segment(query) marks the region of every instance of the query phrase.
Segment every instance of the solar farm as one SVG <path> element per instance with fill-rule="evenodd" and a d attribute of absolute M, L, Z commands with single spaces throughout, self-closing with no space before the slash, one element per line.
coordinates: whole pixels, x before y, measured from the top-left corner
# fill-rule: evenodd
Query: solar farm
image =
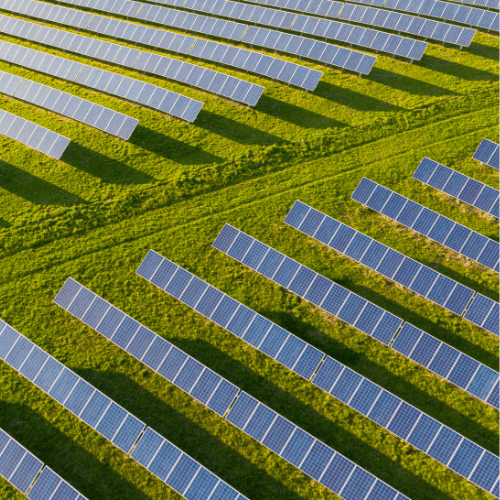
<path fill-rule="evenodd" d="M 499 1 L 489 0 L 0 0 L 0 499 L 61 500 L 455 500 L 500 498 L 499 433 L 499 225 Z"/>

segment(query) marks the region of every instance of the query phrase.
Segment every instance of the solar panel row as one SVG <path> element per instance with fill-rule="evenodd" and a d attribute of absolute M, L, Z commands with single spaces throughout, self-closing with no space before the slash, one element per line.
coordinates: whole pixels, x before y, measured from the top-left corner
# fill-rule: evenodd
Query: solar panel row
<path fill-rule="evenodd" d="M 21 46 L 4 41 L 0 41 L 0 59 L 25 67 L 55 76 L 65 80 L 83 84 L 88 87 L 97 89 L 106 93 L 148 106 L 163 112 L 190 122 L 194 121 L 202 107 L 203 103 L 168 90 L 111 72 L 92 67 L 50 54 Z M 0 32 L 2 24 L 4 16 L 0 16 Z M 33 25 L 38 31 L 39 25 Z"/>
<path fill-rule="evenodd" d="M 474 207 L 484 211 L 497 218 L 500 216 L 500 203 L 499 199 L 500 193 L 497 189 L 492 188 L 428 158 L 424 158 L 412 176 L 417 180 L 446 193 Z"/>
<path fill-rule="evenodd" d="M 47 466 L 44 467 L 42 462 L 30 452 L 11 437 L 4 431 L 0 428 L 0 475 L 17 489 L 31 500 L 46 500 L 55 499 L 74 500 L 85 500 L 87 499 L 57 475 Z"/>
<path fill-rule="evenodd" d="M 318 61 L 362 74 L 368 74 L 376 61 L 376 57 L 326 43 L 299 36 L 263 28 L 257 28 L 242 24 L 206 16 L 189 13 L 157 6 L 144 4 L 137 17 L 156 23 L 213 36 L 226 38 L 268 48 Z M 106 0 L 86 0 L 78 5 L 94 8 L 105 11 L 109 10 Z M 74 5 L 79 0 L 60 0 Z M 248 63 L 254 67 L 253 59 Z M 261 59 L 263 65 L 268 59 Z M 274 70 L 269 76 L 274 75 Z M 259 30 L 257 35 L 255 30 Z M 198 57 L 195 53 L 191 54 Z"/>
<path fill-rule="evenodd" d="M 481 327 L 499 336 L 499 320 L 500 316 L 499 311 L 499 303 L 492 300 L 478 293 L 467 310 L 464 318 Z"/>
<path fill-rule="evenodd" d="M 160 255 L 150 250 L 137 271 L 138 274 L 240 338 L 293 371 L 309 380 L 315 372 L 312 383 L 425 452 L 429 450 L 421 443 L 430 443 L 439 433 L 449 435 L 451 430 L 345 366 L 329 357 L 321 364 L 324 354 L 236 301 Z M 462 387 L 469 387 L 471 380 L 464 384 L 466 378 L 474 378 L 473 391 L 483 399 L 487 400 L 495 385 L 498 393 L 498 373 L 463 354 L 461 359 L 453 365 L 445 378 Z M 414 436 L 409 426 L 407 434 L 397 431 L 411 412 L 414 423 L 423 419 L 426 423 L 425 427 L 415 429 Z M 459 464 L 454 464 L 451 468 L 468 478 L 469 474 L 459 468 Z M 238 406 L 244 392 L 235 403 L 227 418 L 231 421 L 231 413 Z M 399 408 L 407 408 L 406 414 L 395 417 Z M 446 465 L 449 463 L 430 453 L 429 454 Z M 408 324 L 402 330 L 403 336 L 409 327 L 415 328 Z M 442 346 L 449 347 L 428 335 Z M 495 404 L 494 394 L 489 404 Z M 466 444 L 469 448 L 472 443 L 466 439 Z M 474 370 L 469 374 L 472 362 Z M 498 394 L 495 403 L 498 408 Z M 452 352 L 460 353 L 451 347 Z M 435 446 L 440 446 L 439 439 Z"/>
<path fill-rule="evenodd" d="M 307 2 L 296 0 L 252 0 L 253 3 L 314 14 L 327 18 L 339 19 L 366 25 L 385 28 L 422 37 L 464 46 L 469 46 L 475 34 L 475 30 L 468 28 L 459 27 L 405 14 L 393 13 L 371 7 L 357 6 L 336 1 L 324 0 L 311 1 Z M 329 34 L 333 34 L 333 38 L 351 43 L 351 39 L 357 39 L 357 35 L 361 33 L 362 29 L 339 23 L 299 14 L 295 19 L 291 28 L 306 33 L 330 38 Z M 401 44 L 397 46 L 395 38 L 390 38 L 384 33 L 369 29 L 362 32 L 360 45 L 378 50 L 416 59 L 420 59 L 427 45 L 422 42 L 417 42 L 406 52 L 407 47 L 411 45 L 405 38 L 399 37 Z M 205 4 L 205 0 L 188 0 L 183 7 L 198 10 L 203 10 L 208 8 Z M 277 24 L 277 20 L 286 19 L 292 14 L 282 11 L 275 11 L 281 13 L 265 17 L 270 19 L 273 26 Z M 203 9 L 191 7 L 193 2 L 197 5 L 204 5 Z M 398 54 L 395 50 L 399 50 L 403 54 Z M 275 27 L 284 27 L 279 24 Z"/>
<path fill-rule="evenodd" d="M 185 75 L 196 74 L 203 70 L 203 80 L 198 78 L 187 82 L 191 85 L 252 106 L 256 105 L 265 88 L 215 71 L 208 70 L 192 64 L 168 57 L 154 54 L 155 63 L 145 67 L 141 64 L 145 57 L 149 58 L 152 54 L 119 45 L 41 25 L 39 30 L 33 39 L 38 42 L 50 46 L 54 46 L 72 52 L 128 67 L 148 71 L 175 81 L 185 82 Z M 10 22 L 0 23 L 0 30 L 24 39 L 26 21 L 7 18 L 15 21 L 13 26 Z M 153 96 L 153 91 L 159 87 L 149 84 L 143 84 L 143 88 L 137 89 L 138 93 L 132 92 L 134 96 L 141 94 L 142 100 L 149 101 Z M 26 3 L 33 0 L 22 0 Z M 207 70 L 211 75 L 208 79 Z"/>
<path fill-rule="evenodd" d="M 437 304 L 461 316 L 464 312 L 475 292 L 474 291 L 393 249 L 323 213 L 297 200 L 286 217 L 284 222 L 342 254 L 362 264 Z"/>
<path fill-rule="evenodd" d="M 99 105 L 45 85 L 4 72 L 0 70 L 0 92 L 37 105 L 86 124 L 118 137 L 127 141 L 138 123 L 138 120 Z"/>
<path fill-rule="evenodd" d="M 486 8 L 499 10 L 499 4 L 498 0 L 450 0 L 457 3 L 459 3 L 473 5 Z"/>
<path fill-rule="evenodd" d="M 356 499 L 376 500 L 381 498 L 402 500 L 406 498 L 395 490 L 379 480 L 295 425 L 242 391 L 227 415 L 227 420 L 245 432 L 271 450 L 347 500 Z M 66 282 L 54 301 L 95 329 L 94 312 L 98 309 L 106 309 L 109 304 L 89 290 L 70 278 Z M 210 397 L 211 392 L 218 384 L 217 379 L 208 378 L 202 383 L 203 374 L 210 370 L 191 358 L 181 358 L 177 353 L 174 357 L 169 354 L 166 359 L 171 356 L 170 366 L 175 368 L 159 374 L 171 382 L 174 377 L 173 371 L 180 374 L 174 379 L 179 381 L 176 385 L 198 399 L 189 389 L 195 383 L 195 392 L 200 395 L 204 394 L 203 399 Z M 119 326 L 111 340 L 138 358 L 138 355 L 127 347 L 133 344 L 144 346 L 150 342 L 136 341 L 137 334 L 129 341 L 127 336 L 120 335 L 119 331 L 125 329 Z M 360 488 L 357 484 L 358 479 L 349 481 L 349 474 L 333 479 L 341 471 L 343 466 L 351 471 L 356 470 L 355 475 L 363 477 L 369 488 Z M 129 317 L 120 312 L 125 317 L 112 322 L 123 325 Z M 335 455 L 335 464 L 342 465 L 329 468 L 330 460 Z M 118 335 L 124 342 L 115 340 Z M 101 334 L 108 337 L 108 330 Z M 108 309 L 119 311 L 110 305 Z M 156 340 L 162 338 L 153 333 Z M 219 413 L 223 417 L 227 409 Z M 158 357 L 162 359 L 164 355 L 163 351 Z M 101 322 L 105 322 L 109 312 Z M 98 323 L 97 332 L 102 327 Z M 325 450 L 329 457 L 324 457 Z M 299 448 L 308 445 L 304 450 Z M 142 362 L 148 364 L 143 357 Z M 243 421 L 247 412 L 247 420 Z M 249 404 L 252 408 L 248 413 Z"/>
<path fill-rule="evenodd" d="M 499 14 L 485 10 L 467 6 L 444 2 L 440 0 L 348 0 L 352 2 L 379 6 L 386 9 L 403 11 L 434 18 L 442 19 L 485 29 L 490 30 L 499 31 Z"/>
<path fill-rule="evenodd" d="M 44 154 L 57 160 L 59 160 L 70 142 L 70 139 L 49 130 L 32 122 L 0 109 L 0 134 L 19 142 Z M 1 53 L 2 47 L 0 42 L 0 51 Z"/>
<path fill-rule="evenodd" d="M 351 198 L 368 207 L 461 254 L 485 266 L 498 272 L 499 268 L 499 243 L 471 230 L 460 224 L 453 221 L 366 178 L 363 178 L 356 189 Z"/>
<path fill-rule="evenodd" d="M 243 496 L 162 437 L 124 409 L 4 322 L 0 320 L 0 358 L 101 435 L 138 462 L 180 494 L 189 500 L 200 498 L 215 500 L 247 500 Z"/>
<path fill-rule="evenodd" d="M 489 166 L 499 170 L 499 159 L 500 155 L 499 150 L 499 145 L 487 139 L 483 139 L 475 153 L 474 152 L 473 158 Z"/>

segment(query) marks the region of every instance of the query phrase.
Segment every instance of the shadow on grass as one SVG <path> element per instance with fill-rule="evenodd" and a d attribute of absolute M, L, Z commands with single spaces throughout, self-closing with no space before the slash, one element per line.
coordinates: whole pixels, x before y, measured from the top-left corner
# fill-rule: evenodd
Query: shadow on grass
<path fill-rule="evenodd" d="M 281 498 L 285 500 L 306 500 L 304 497 L 288 489 L 280 482 L 270 476 L 263 470 L 250 462 L 236 450 L 229 447 L 212 434 L 172 406 L 166 403 L 125 375 L 113 371 L 97 372 L 90 369 L 76 369 L 78 374 L 106 393 L 106 395 L 121 405 L 152 428 L 237 490 L 253 499 Z M 217 419 L 217 415 L 200 404 L 195 410 L 210 414 L 209 418 Z M 172 387 L 168 381 L 162 378 L 160 382 Z M 282 496 L 275 496 L 278 491 Z"/>
<path fill-rule="evenodd" d="M 470 46 L 463 51 L 465 51 L 481 57 L 493 60 L 498 62 L 499 58 L 498 48 L 482 44 L 476 42 L 472 42 Z"/>
<path fill-rule="evenodd" d="M 142 126 L 138 125 L 134 131 L 128 142 L 151 152 L 164 158 L 180 164 L 190 164 L 188 165 L 219 163 L 225 161 L 225 159 L 211 153 L 203 151 L 201 148 L 191 145 Z M 196 123 L 198 124 L 199 117 Z"/>
<path fill-rule="evenodd" d="M 103 181 L 110 184 L 119 184 L 123 185 L 138 184 L 145 184 L 155 182 L 155 178 L 120 161 L 113 159 L 98 152 L 76 143 L 72 142 L 67 148 L 62 158 L 62 161 Z"/>
<path fill-rule="evenodd" d="M 82 204 L 86 204 L 85 200 L 67 191 L 33 175 L 0 159 L 0 187 L 32 203 L 40 205 L 56 205 L 65 206 Z M 0 223 L 0 227 L 6 227 L 6 226 Z"/>
<path fill-rule="evenodd" d="M 486 81 L 491 80 L 493 85 L 498 80 L 498 76 L 488 71 L 483 70 L 464 65 L 457 62 L 446 60 L 425 54 L 420 61 L 415 61 L 415 65 L 424 67 L 435 71 L 441 73 L 471 81 Z"/>
<path fill-rule="evenodd" d="M 104 462 L 84 449 L 69 437 L 52 425 L 44 418 L 27 406 L 0 400 L 0 427 L 4 430 L 76 489 L 89 498 L 113 500 L 122 500 L 126 498 L 132 498 L 136 500 L 151 500 L 149 496 L 143 493 Z M 48 419 L 52 420 L 53 414 Z M 89 433 L 93 432 L 89 427 Z"/>

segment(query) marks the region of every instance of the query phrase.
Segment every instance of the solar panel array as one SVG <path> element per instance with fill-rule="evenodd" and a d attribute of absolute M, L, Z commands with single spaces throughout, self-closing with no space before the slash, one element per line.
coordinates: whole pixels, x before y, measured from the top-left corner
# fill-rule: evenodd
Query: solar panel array
<path fill-rule="evenodd" d="M 450 0 L 457 3 L 459 3 L 473 5 L 490 9 L 494 9 L 498 10 L 499 8 L 499 4 L 498 0 Z"/>
<path fill-rule="evenodd" d="M 475 153 L 474 152 L 473 158 L 489 166 L 499 170 L 499 145 L 487 139 L 483 139 Z"/>
<path fill-rule="evenodd" d="M 138 123 L 136 119 L 67 93 L 12 74 L 0 71 L 0 92 L 37 105 L 114 135 L 127 141 Z"/>
<path fill-rule="evenodd" d="M 485 266 L 498 272 L 499 268 L 499 243 L 478 233 L 396 193 L 364 177 L 353 194 L 351 198 L 368 207 L 461 254 Z"/>
<path fill-rule="evenodd" d="M 348 0 L 351 2 L 380 6 L 386 9 L 403 11 L 434 18 L 442 19 L 485 29 L 490 30 L 499 31 L 499 17 L 498 13 L 492 12 L 486 10 L 449 3 L 438 0 L 353 0 Z"/>
<path fill-rule="evenodd" d="M 111 72 L 103 70 L 39 51 L 20 46 L 6 41 L 0 41 L 0 59 L 25 67 L 61 78 L 65 80 L 81 84 L 107 93 L 114 96 L 124 98 L 142 105 L 146 105 L 155 109 L 190 122 L 194 121 L 202 107 L 203 103 L 168 90 Z M 0 15 L 0 27 L 3 22 Z"/>
<path fill-rule="evenodd" d="M 145 52 L 119 45 L 45 26 L 36 25 L 40 28 L 34 37 L 30 38 L 40 43 L 101 60 L 146 71 L 151 70 L 152 73 L 177 81 L 185 83 L 249 105 L 254 106 L 264 91 L 264 87 L 214 71 L 205 69 L 195 65 L 175 59 Z M 27 38 L 26 33 L 32 23 L 17 19 L 4 17 L 0 22 L 0 31 L 22 38 Z M 140 102 L 149 105 L 149 101 L 157 103 L 157 96 L 153 95 L 158 87 L 142 82 L 138 83 L 143 87 L 130 89 L 133 97 L 139 96 L 144 102 Z M 196 72 L 197 68 L 204 79 L 184 80 Z M 145 58 L 149 61 L 153 55 L 156 64 L 147 66 L 143 65 Z M 196 106 L 185 115 L 189 118 L 193 111 L 200 111 Z M 166 91 L 162 88 L 163 94 L 159 91 L 163 98 Z M 192 100 L 190 104 L 196 103 L 202 104 Z M 182 118 L 188 121 L 193 121 L 187 118 Z M 109 83 L 108 79 L 105 84 Z"/>
<path fill-rule="evenodd" d="M 473 301 L 467 310 L 464 318 L 481 327 L 499 336 L 499 320 L 500 316 L 499 311 L 499 303 L 480 294 L 477 294 Z"/>
<path fill-rule="evenodd" d="M 19 142 L 54 159 L 59 160 L 70 142 L 70 139 L 49 130 L 32 122 L 0 109 L 0 134 Z M 2 48 L 0 41 L 0 53 Z"/>
<path fill-rule="evenodd" d="M 498 218 L 500 209 L 499 200 L 500 192 L 496 189 L 490 187 L 428 158 L 424 158 L 412 176 L 417 180 L 446 193 L 474 207 L 484 211 Z"/>
<path fill-rule="evenodd" d="M 438 422 L 330 357 L 315 348 L 266 319 L 157 253 L 150 250 L 137 271 L 138 274 L 262 352 L 308 380 L 314 384 L 423 451 L 428 451 L 422 444 L 431 442 L 437 435 L 438 431 L 448 436 L 450 432 L 455 433 Z M 438 341 L 431 336 L 420 332 L 438 343 L 437 349 L 449 349 L 451 353 L 456 353 L 462 358 L 449 366 L 451 373 L 445 372 L 445 378 L 463 388 L 471 385 L 471 393 L 498 407 L 498 373 Z M 406 433 L 397 431 L 410 414 L 413 421 Z M 415 434 L 410 433 L 413 423 L 422 420 L 426 423 L 423 428 L 415 428 Z M 416 329 L 407 323 L 401 332 L 404 340 L 408 328 Z M 451 468 L 468 478 L 456 463 Z M 399 408 L 405 408 L 401 415 L 395 416 Z M 240 395 L 232 410 L 237 407 L 242 395 Z M 449 463 L 430 453 L 444 464 Z M 470 373 L 471 362 L 475 370 Z M 467 447 L 472 444 L 466 439 Z M 468 376 L 467 383 L 463 383 Z"/>
<path fill-rule="evenodd" d="M 161 436 L 95 388 L 0 319 L 0 358 L 101 435 L 138 462 L 181 495 L 190 500 L 198 497 L 215 500 L 246 500 L 244 497 Z M 31 497 L 31 491 L 27 498 L 34 500 L 44 500 L 51 497 Z M 64 301 L 64 293 L 60 296 L 60 301 Z M 203 491 L 206 496 L 201 497 Z"/>
<path fill-rule="evenodd" d="M 475 292 L 471 289 L 449 278 L 360 232 L 297 200 L 285 219 L 285 223 L 350 258 L 362 264 L 435 303 L 461 316 L 464 312 Z"/>
<path fill-rule="evenodd" d="M 376 500 L 382 497 L 386 500 L 403 500 L 407 498 L 376 478 L 295 425 L 244 392 L 237 395 L 239 389 L 140 324 L 69 277 L 56 297 L 55 302 L 88 325 L 150 367 L 162 376 L 222 416 L 230 409 L 226 417 L 228 421 L 301 470 L 347 500 Z M 221 405 L 211 403 L 223 385 L 229 390 L 221 400 L 226 401 Z M 354 474 L 352 479 L 345 469 Z M 364 484 L 358 485 L 361 477 Z M 248 417 L 243 422 L 244 414 Z"/>
<path fill-rule="evenodd" d="M 296 55 L 363 74 L 369 74 L 376 60 L 376 57 L 341 47 L 299 36 L 267 29 L 251 27 L 247 25 L 206 16 L 198 15 L 154 5 L 140 4 L 134 1 L 134 5 L 143 5 L 136 17 L 167 26 L 248 43 L 286 53 Z M 109 11 L 107 3 L 103 0 L 92 0 L 82 2 L 78 5 L 105 11 Z M 75 4 L 77 0 L 62 0 L 66 3 Z M 168 50 L 175 50 L 170 45 Z M 263 63 L 268 59 L 260 59 Z M 272 77 L 273 73 L 265 75 Z M 257 37 L 255 30 L 259 30 Z M 194 52 L 193 56 L 198 57 Z"/>
<path fill-rule="evenodd" d="M 85 500 L 87 499 L 56 474 L 47 466 L 44 467 L 43 463 L 24 447 L 11 437 L 4 431 L 0 428 L 0 476 L 7 480 L 11 484 L 19 491 L 31 500 L 48 500 L 52 499 L 77 500 Z"/>

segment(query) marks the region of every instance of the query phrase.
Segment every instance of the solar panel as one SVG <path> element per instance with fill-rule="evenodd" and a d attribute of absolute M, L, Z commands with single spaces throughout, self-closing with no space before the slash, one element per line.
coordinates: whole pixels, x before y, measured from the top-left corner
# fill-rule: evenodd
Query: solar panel
<path fill-rule="evenodd" d="M 473 158 L 489 166 L 499 170 L 499 145 L 487 139 L 483 139 L 480 144 L 478 148 L 475 152 Z"/>
<path fill-rule="evenodd" d="M 461 316 L 464 312 L 474 293 L 471 289 L 445 277 L 428 267 L 417 262 L 338 221 L 315 209 L 297 200 L 285 219 L 286 223 L 344 255 L 378 272 L 430 300 Z M 445 280 L 453 291 L 443 300 L 443 295 L 435 291 L 440 290 L 440 279 Z M 397 260 L 398 264 L 390 269 L 379 271 L 386 257 L 393 262 Z"/>
<path fill-rule="evenodd" d="M 171 345 L 163 350 L 157 341 L 167 343 L 149 330 L 122 313 L 119 320 L 120 326 L 113 325 L 113 331 L 101 325 L 111 313 L 118 311 L 99 297 L 69 278 L 56 297 L 55 302 L 107 337 L 139 359 L 148 359 L 159 367 L 156 371 L 217 412 L 217 404 L 211 405 L 217 393 L 227 394 L 227 388 L 221 388 L 223 384 L 233 386 L 213 372 Z M 247 394 L 242 392 L 237 398 L 226 417 L 228 421 L 317 480 L 321 478 L 308 466 L 301 467 L 294 458 L 297 452 L 297 444 L 306 440 L 310 442 L 310 454 L 304 449 L 303 458 L 318 463 L 316 448 L 320 447 L 332 456 L 341 456 L 299 428 Z M 175 460 L 179 464 L 180 451 L 170 445 L 162 444 L 162 438 L 148 428 L 131 456 L 175 489 L 177 484 L 182 483 L 180 473 L 178 479 L 169 481 L 165 476 L 174 466 Z M 165 281 L 167 276 L 176 277 L 167 287 L 173 295 L 183 296 L 185 287 L 194 285 L 187 300 L 200 302 L 200 309 L 217 298 L 200 299 L 193 279 L 198 281 L 198 289 L 203 282 L 180 268 L 174 272 L 157 253 L 151 252 L 141 266 L 143 273 L 153 274 L 158 266 L 163 270 L 157 280 Z M 364 471 L 358 468 L 382 488 L 396 496 L 397 492 Z M 236 396 L 233 392 L 218 413 L 223 416 Z M 221 318 L 231 316 L 231 306 L 227 302 L 217 317 Z M 160 350 L 160 356 L 147 355 L 151 350 Z M 294 349 L 287 349 L 284 358 L 291 355 Z M 186 459 L 186 468 L 191 471 L 193 467 L 187 467 L 191 462 Z M 323 467 L 328 466 L 328 460 L 324 460 Z M 346 476 L 344 483 L 349 483 Z"/>
<path fill-rule="evenodd" d="M 211 479 L 213 483 L 221 484 L 236 497 L 238 492 L 212 474 L 184 453 L 114 402 L 7 324 L 2 322 L 0 333 L 0 358 L 75 415 L 124 452 L 133 458 L 186 498 L 191 483 L 201 473 L 198 488 Z M 159 474 L 154 456 L 161 459 L 156 453 L 159 448 L 174 451 L 177 456 L 193 465 L 193 471 L 189 481 L 185 481 L 185 472 L 177 467 L 174 461 L 168 471 L 165 471 L 166 463 L 162 463 L 164 475 Z M 46 499 L 47 481 L 55 482 L 52 475 L 43 473 L 31 488 L 28 498 L 35 500 Z M 77 313 L 90 305 L 88 295 L 69 308 Z M 131 325 L 127 324 L 119 327 L 121 340 L 126 340 Z M 10 458 L 6 447 L 0 455 L 0 473 L 2 473 L 2 457 Z M 50 498 L 63 493 L 63 489 L 59 490 L 59 486 L 55 485 L 53 492 L 49 493 Z M 58 297 L 64 302 L 71 291 L 66 288 Z M 15 472 L 8 471 L 10 481 L 15 476 Z M 152 457 L 146 464 L 144 459 L 149 453 Z M 157 447 L 152 451 L 152 445 Z M 14 464 L 10 461 L 11 469 Z"/>
<path fill-rule="evenodd" d="M 464 317 L 466 319 L 498 336 L 499 334 L 499 304 L 496 302 L 478 293 L 467 310 L 467 311 Z"/>
<path fill-rule="evenodd" d="M 488 186 L 447 167 L 427 158 L 424 158 L 412 176 L 417 180 L 446 193 L 466 203 L 486 212 L 499 219 L 499 191 Z"/>
<path fill-rule="evenodd" d="M 499 247 L 498 243 L 442 216 L 364 177 L 351 197 L 351 198 L 435 241 L 489 268 L 497 271 L 499 258 Z"/>

